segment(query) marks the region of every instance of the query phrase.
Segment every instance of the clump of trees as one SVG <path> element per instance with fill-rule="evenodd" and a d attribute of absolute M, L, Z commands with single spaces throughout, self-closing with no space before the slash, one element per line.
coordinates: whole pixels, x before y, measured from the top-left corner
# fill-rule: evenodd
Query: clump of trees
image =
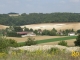
<path fill-rule="evenodd" d="M 31 13 L 29 14 L 23 13 L 19 16 L 13 17 L 14 16 L 11 17 L 7 14 L 0 14 L 0 24 L 5 25 L 10 25 L 8 26 L 13 25 L 19 26 L 22 25 L 34 24 L 41 23 L 54 23 L 58 22 L 56 23 L 69 22 L 80 22 L 80 13 L 45 13 L 47 14 L 41 13 Z"/>
<path fill-rule="evenodd" d="M 0 36 L 0 52 L 4 52 L 5 51 L 6 53 L 10 46 L 11 47 L 18 47 L 18 44 L 15 40 L 11 39 L 7 39 L 3 37 Z"/>
<path fill-rule="evenodd" d="M 75 46 L 80 46 L 80 34 L 79 34 L 76 39 L 76 41 L 74 41 Z"/>
<path fill-rule="evenodd" d="M 35 40 L 34 42 L 35 38 L 29 37 L 25 43 L 27 46 L 36 45 L 37 43 Z"/>
<path fill-rule="evenodd" d="M 60 41 L 58 44 L 58 45 L 67 46 L 67 42 L 65 41 Z"/>

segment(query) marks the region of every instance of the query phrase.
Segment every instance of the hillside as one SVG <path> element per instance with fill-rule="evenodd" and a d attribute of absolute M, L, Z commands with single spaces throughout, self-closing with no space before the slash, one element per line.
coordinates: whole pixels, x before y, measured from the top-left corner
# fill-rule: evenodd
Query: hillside
<path fill-rule="evenodd" d="M 5 29 L 9 26 L 2 25 L 0 25 L 0 29 Z"/>
<path fill-rule="evenodd" d="M 41 29 L 44 30 L 45 29 L 50 30 L 54 28 L 57 30 L 59 30 L 72 29 L 76 30 L 80 29 L 80 23 L 46 23 L 42 24 L 37 24 L 25 25 L 21 26 L 23 29 L 25 27 L 35 29 L 33 30 L 37 29 Z"/>
<path fill-rule="evenodd" d="M 9 25 L 7 26 L 14 25 L 18 26 L 25 25 L 33 24 L 46 23 L 62 23 L 67 22 L 65 23 L 76 22 L 80 22 L 80 13 L 45 13 L 47 14 L 41 13 L 29 13 L 31 14 L 22 13 L 21 15 L 17 16 L 10 16 L 7 14 L 0 14 L 0 24 L 5 25 Z"/>

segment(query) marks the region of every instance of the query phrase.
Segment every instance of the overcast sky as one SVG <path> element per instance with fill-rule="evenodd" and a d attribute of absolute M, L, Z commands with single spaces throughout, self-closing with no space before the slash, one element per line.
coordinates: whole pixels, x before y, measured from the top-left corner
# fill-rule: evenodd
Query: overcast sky
<path fill-rule="evenodd" d="M 0 0 L 0 14 L 13 12 L 17 13 L 21 13 L 19 14 L 24 13 L 28 13 L 26 14 L 31 13 L 48 13 L 61 12 L 67 12 L 80 13 L 80 0 Z"/>

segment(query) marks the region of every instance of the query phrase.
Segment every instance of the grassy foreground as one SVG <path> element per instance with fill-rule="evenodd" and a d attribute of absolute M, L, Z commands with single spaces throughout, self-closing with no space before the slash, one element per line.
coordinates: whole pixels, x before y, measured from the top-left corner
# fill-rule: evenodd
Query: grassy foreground
<path fill-rule="evenodd" d="M 0 53 L 0 60 L 80 60 L 80 56 L 78 55 L 73 56 L 71 52 L 67 52 L 66 54 L 65 50 L 60 50 L 56 48 L 51 48 L 51 49 L 43 51 L 44 50 L 38 50 L 31 52 L 30 51 L 18 50 L 14 51 L 16 50 L 11 51 L 9 54 L 7 53 L 2 52 L 4 53 Z"/>
<path fill-rule="evenodd" d="M 52 42 L 65 40 L 76 39 L 76 36 L 67 36 L 67 37 L 55 38 L 42 40 L 37 40 L 37 44 L 45 43 Z M 25 45 L 25 42 L 21 42 L 18 44 L 22 45 Z"/>

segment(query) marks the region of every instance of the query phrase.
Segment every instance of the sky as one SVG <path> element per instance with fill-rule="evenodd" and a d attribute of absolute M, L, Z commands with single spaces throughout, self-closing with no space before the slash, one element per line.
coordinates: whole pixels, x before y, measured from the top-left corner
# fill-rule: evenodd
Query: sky
<path fill-rule="evenodd" d="M 6 14 L 11 12 L 20 13 L 20 14 L 25 13 L 27 14 L 32 13 L 48 13 L 61 12 L 67 12 L 76 13 L 80 13 L 80 0 L 0 0 L 0 14 Z"/>

